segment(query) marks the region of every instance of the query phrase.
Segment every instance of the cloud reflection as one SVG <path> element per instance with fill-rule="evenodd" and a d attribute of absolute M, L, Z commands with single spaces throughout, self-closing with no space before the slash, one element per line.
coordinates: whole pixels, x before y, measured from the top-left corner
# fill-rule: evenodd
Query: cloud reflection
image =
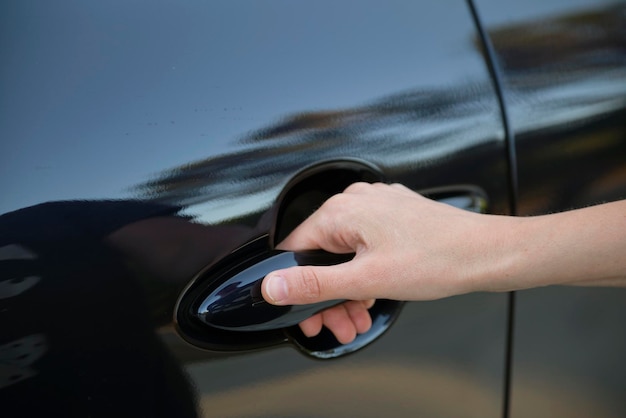
<path fill-rule="evenodd" d="M 207 223 L 237 217 L 269 207 L 288 178 L 307 165 L 324 160 L 346 157 L 361 158 L 391 171 L 426 168 L 482 145 L 501 140 L 502 133 L 493 89 L 490 83 L 468 82 L 463 84 L 428 90 L 410 90 L 391 95 L 361 106 L 348 109 L 298 113 L 287 116 L 277 123 L 263 127 L 239 139 L 235 151 L 171 169 L 134 189 L 140 196 L 166 203 L 187 206 L 196 205 Z M 514 76 L 508 78 L 507 102 L 518 133 L 549 127 L 553 129 L 626 108 L 626 6 L 617 6 L 604 9 L 550 19 L 537 23 L 493 29 L 489 32 L 503 68 Z M 549 49 L 545 47 L 546 35 L 552 39 Z"/>

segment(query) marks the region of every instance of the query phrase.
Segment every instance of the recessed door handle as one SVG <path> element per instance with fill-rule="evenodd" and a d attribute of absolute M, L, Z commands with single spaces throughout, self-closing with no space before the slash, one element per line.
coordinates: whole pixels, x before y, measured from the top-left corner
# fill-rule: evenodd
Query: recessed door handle
<path fill-rule="evenodd" d="M 311 304 L 283 306 L 275 306 L 265 301 L 261 294 L 261 283 L 266 275 L 275 270 L 304 265 L 333 265 L 351 260 L 355 254 L 334 254 L 323 251 L 290 252 L 274 250 L 250 260 L 244 260 L 223 272 L 218 272 L 218 276 L 212 279 L 222 284 L 207 294 L 201 295 L 198 301 L 195 316 L 206 325 L 224 330 L 237 331 L 260 331 L 290 327 L 325 309 L 343 302 L 342 300 L 334 300 Z"/>
<path fill-rule="evenodd" d="M 358 350 L 368 345 L 386 332 L 398 316 L 403 302 L 380 299 L 369 310 L 373 325 L 367 333 L 359 334 L 350 344 L 340 344 L 328 329 L 324 328 L 319 335 L 309 338 L 303 334 L 297 324 L 310 316 L 344 301 L 336 300 L 304 305 L 278 306 L 267 303 L 261 295 L 261 284 L 264 277 L 272 271 L 295 266 L 314 265 L 334 265 L 351 260 L 355 254 L 334 254 L 322 251 L 287 252 L 270 249 L 268 237 L 264 236 L 248 243 L 199 273 L 183 292 L 177 304 L 175 318 L 180 335 L 194 345 L 213 351 L 246 351 L 283 344 L 290 344 L 311 357 L 327 359 L 341 356 Z"/>

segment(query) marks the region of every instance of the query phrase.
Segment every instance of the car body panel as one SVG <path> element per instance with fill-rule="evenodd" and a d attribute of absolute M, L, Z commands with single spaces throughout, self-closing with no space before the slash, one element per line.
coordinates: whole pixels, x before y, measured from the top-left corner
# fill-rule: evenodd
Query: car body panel
<path fill-rule="evenodd" d="M 217 352 L 204 350 L 182 339 L 174 321 L 177 300 L 198 273 L 252 240 L 276 238 L 278 226 L 295 224 L 293 212 L 281 211 L 285 195 L 303 174 L 322 164 L 359 165 L 436 198 L 475 189 L 486 196 L 486 212 L 512 215 L 511 166 L 503 114 L 475 22 L 466 3 L 374 2 L 294 2 L 276 0 L 265 2 L 29 2 L 7 1 L 0 6 L 0 49 L 4 62 L 0 80 L 0 170 L 0 263 L 2 402 L 14 416 L 53 411 L 66 416 L 327 416 L 502 416 L 508 308 L 507 294 L 477 294 L 405 305 L 397 321 L 381 339 L 359 352 L 330 361 L 314 361 L 280 339 L 263 350 Z M 302 211 L 312 211 L 326 184 L 312 185 Z M 492 6 L 478 4 L 480 13 L 488 16 Z M 516 136 L 518 154 L 525 143 Z"/>
<path fill-rule="evenodd" d="M 497 100 L 469 10 L 464 3 L 428 5 L 408 2 L 363 2 L 357 9 L 347 2 L 270 2 L 188 3 L 89 2 L 56 4 L 10 2 L 3 4 L 4 57 L 2 131 L 3 143 L 2 210 L 11 222 L 2 247 L 8 252 L 13 244 L 59 265 L 57 281 L 42 295 L 39 283 L 5 300 L 10 306 L 4 343 L 32 351 L 34 335 L 45 351 L 16 366 L 20 371 L 3 391 L 18 414 L 44 408 L 74 414 L 106 415 L 122 407 L 125 414 L 152 415 L 254 416 L 429 415 L 497 416 L 501 415 L 507 303 L 505 295 L 473 295 L 407 306 L 386 336 L 361 352 L 330 362 L 315 362 L 288 346 L 245 353 L 214 353 L 194 347 L 178 336 L 173 323 L 175 300 L 194 274 L 247 242 L 273 230 L 281 192 L 305 167 L 331 160 L 350 160 L 377 168 L 389 182 L 400 182 L 416 190 L 462 185 L 480 188 L 489 197 L 488 211 L 509 214 L 505 139 Z M 28 307 L 36 304 L 46 308 L 46 322 Z M 49 283 L 53 272 L 37 270 L 40 283 Z M 27 401 L 38 396 L 42 404 Z"/>
<path fill-rule="evenodd" d="M 561 1 L 539 2 L 531 9 L 517 2 L 497 2 L 478 0 L 482 21 L 493 45 L 502 81 L 504 98 L 516 147 L 519 186 L 517 213 L 523 216 L 540 215 L 626 198 L 626 35 L 626 3 L 611 1 Z M 626 292 L 619 288 L 572 288 L 558 287 L 517 292 L 514 327 L 511 417 L 597 416 L 616 417 L 625 416 L 624 390 L 626 379 L 623 356 L 626 345 L 626 333 L 620 320 L 626 313 Z"/>

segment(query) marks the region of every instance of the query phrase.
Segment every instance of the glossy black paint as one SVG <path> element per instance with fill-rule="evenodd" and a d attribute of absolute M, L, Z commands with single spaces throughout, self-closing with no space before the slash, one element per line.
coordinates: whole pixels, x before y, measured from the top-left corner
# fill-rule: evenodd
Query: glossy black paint
<path fill-rule="evenodd" d="M 494 46 L 505 83 L 503 92 L 514 135 L 508 138 L 484 49 L 466 4 L 435 2 L 329 2 L 274 2 L 3 2 L 0 6 L 0 52 L 4 64 L 0 79 L 0 170 L 0 347 L 3 412 L 10 415 L 119 416 L 501 416 L 506 344 L 507 296 L 480 294 L 406 306 L 384 338 L 352 356 L 332 362 L 314 362 L 284 344 L 286 339 L 314 357 L 334 356 L 349 346 L 328 351 L 327 339 L 304 339 L 294 327 L 266 338 L 276 343 L 271 350 L 234 355 L 208 351 L 186 342 L 175 328 L 176 303 L 193 278 L 256 237 L 267 236 L 270 249 L 327 197 L 353 180 L 400 182 L 418 191 L 449 191 L 447 198 L 490 213 L 512 214 L 508 145 L 516 144 L 520 179 L 520 214 L 535 214 L 623 196 L 623 38 L 617 9 L 598 10 L 599 23 L 578 32 L 578 19 L 558 20 L 570 11 L 573 2 L 545 1 L 538 5 L 476 1 L 477 8 Z M 521 405 L 545 405 L 515 389 L 527 390 L 518 371 L 513 383 L 513 416 Z M 597 387 L 617 406 L 622 380 L 615 376 Z M 515 369 L 545 377 L 545 361 L 527 369 L 516 362 Z M 534 335 L 525 341 L 549 341 L 554 330 Z M 536 321 L 521 317 L 520 329 L 537 330 Z M 599 364 L 577 357 L 562 366 L 575 369 L 576 363 Z M 568 45 L 551 43 L 564 27 Z M 600 381 L 609 361 L 594 369 Z M 384 324 L 393 319 L 380 315 L 375 319 Z M 605 54 L 591 54 L 597 44 Z M 313 166 L 320 171 L 302 177 Z M 541 22 L 542 12 L 553 17 Z"/>
<path fill-rule="evenodd" d="M 0 397 L 4 416 L 31 416 L 45 413 L 66 416 L 81 416 L 87 411 L 103 416 L 127 413 L 131 415 L 168 415 L 193 416 L 195 412 L 193 396 L 189 383 L 179 365 L 151 328 L 154 320 L 142 285 L 117 251 L 103 242 L 103 237 L 123 224 L 147 216 L 165 216 L 172 213 L 172 208 L 139 202 L 123 201 L 78 202 L 74 201 L 43 204 L 2 215 L 0 219 L 2 291 L 1 298 L 2 373 Z"/>
<path fill-rule="evenodd" d="M 0 132 L 2 139 L 0 190 L 0 247 L 3 296 L 1 314 L 4 377 L 1 402 L 12 415 L 129 416 L 368 416 L 462 415 L 469 408 L 448 400 L 476 393 L 472 410 L 481 416 L 500 416 L 506 301 L 501 295 L 476 295 L 448 301 L 407 305 L 385 337 L 360 352 L 330 363 L 313 362 L 299 352 L 309 350 L 313 357 L 334 356 L 351 347 L 329 349 L 326 338 L 308 340 L 278 330 L 274 349 L 245 354 L 215 353 L 185 342 L 174 325 L 176 301 L 193 278 L 254 238 L 270 235 L 270 248 L 321 201 L 353 180 L 401 182 L 416 190 L 447 188 L 483 191 L 482 207 L 496 213 L 509 213 L 505 143 L 497 101 L 466 5 L 410 2 L 335 2 L 227 2 L 193 3 L 92 1 L 59 3 L 7 1 L 0 4 L 0 53 L 2 57 Z M 299 181 L 306 167 L 321 167 L 321 174 Z M 359 167 L 337 167 L 336 161 L 359 161 Z M 378 315 L 376 320 L 384 324 L 394 318 Z M 31 261 L 17 261 L 22 254 L 32 254 Z"/>

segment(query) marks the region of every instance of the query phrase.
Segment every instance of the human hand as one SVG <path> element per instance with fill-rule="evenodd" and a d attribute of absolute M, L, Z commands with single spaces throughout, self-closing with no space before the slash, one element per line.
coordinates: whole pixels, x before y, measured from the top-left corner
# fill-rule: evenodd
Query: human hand
<path fill-rule="evenodd" d="M 367 310 L 376 298 L 403 300 L 430 300 L 478 290 L 481 276 L 500 259 L 497 240 L 492 240 L 492 250 L 474 245 L 477 237 L 485 238 L 495 222 L 505 222 L 505 217 L 480 215 L 427 199 L 400 185 L 356 183 L 347 188 L 343 193 L 333 196 L 317 211 L 297 228 L 279 245 L 280 249 L 295 251 L 310 249 L 321 249 L 337 253 L 357 253 L 350 262 L 332 266 L 300 266 L 273 272 L 265 278 L 262 288 L 264 298 L 271 303 L 279 305 L 312 303 L 332 299 L 350 299 L 347 303 L 334 307 L 304 321 L 300 325 L 306 336 L 316 335 L 325 324 L 342 343 L 350 342 L 359 333 L 365 332 L 372 324 Z"/>

